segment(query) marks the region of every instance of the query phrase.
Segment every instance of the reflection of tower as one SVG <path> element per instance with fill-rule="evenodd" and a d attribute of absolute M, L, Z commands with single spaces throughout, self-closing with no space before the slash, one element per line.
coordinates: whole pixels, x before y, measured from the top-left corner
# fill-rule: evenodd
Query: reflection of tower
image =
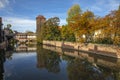
<path fill-rule="evenodd" d="M 42 43 L 42 27 L 44 23 L 46 20 L 46 18 L 44 16 L 40 15 L 36 17 L 36 28 L 37 40 L 38 43 Z"/>
<path fill-rule="evenodd" d="M 40 68 L 45 68 L 45 55 L 43 51 L 44 51 L 42 47 L 43 46 L 37 46 L 37 67 Z"/>

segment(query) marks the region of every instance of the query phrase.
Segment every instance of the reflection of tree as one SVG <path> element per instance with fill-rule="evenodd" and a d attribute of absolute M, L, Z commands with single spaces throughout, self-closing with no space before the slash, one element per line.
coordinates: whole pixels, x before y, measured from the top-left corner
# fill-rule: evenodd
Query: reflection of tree
<path fill-rule="evenodd" d="M 115 72 L 113 73 L 115 77 L 115 80 L 120 80 L 120 72 Z"/>
<path fill-rule="evenodd" d="M 48 50 L 43 49 L 42 46 L 37 46 L 37 58 L 38 64 L 36 65 L 40 68 L 45 68 L 50 72 L 54 72 L 55 73 L 60 72 L 60 68 L 59 61 L 60 63 L 60 58 L 59 54 L 58 54 L 55 52 Z"/>
<path fill-rule="evenodd" d="M 86 61 L 86 60 L 75 59 L 70 63 L 68 63 L 67 72 L 68 70 L 68 76 L 70 80 L 104 80 L 101 74 L 101 71 L 96 67 Z"/>
<path fill-rule="evenodd" d="M 14 50 L 14 46 L 13 45 L 9 45 L 7 48 L 6 52 L 5 50 L 5 55 L 6 59 L 12 60 L 10 59 L 12 59 L 12 55 Z"/>
<path fill-rule="evenodd" d="M 64 59 L 67 59 L 68 63 L 67 69 L 68 73 L 69 80 L 120 80 L 120 72 L 118 71 L 111 70 L 111 69 L 98 66 L 87 61 L 87 59 L 82 60 L 77 58 L 75 59 L 68 59 L 68 57 Z"/>
<path fill-rule="evenodd" d="M 99 68 L 102 68 L 102 70 L 105 80 L 120 80 L 120 72 L 119 68 L 114 69 L 116 68 L 115 67 L 111 69 L 99 66 Z"/>
<path fill-rule="evenodd" d="M 4 71 L 3 64 L 5 60 L 4 50 L 0 50 L 0 80 L 3 80 L 3 75 Z"/>
<path fill-rule="evenodd" d="M 69 61 L 75 59 L 75 57 L 70 56 L 63 54 L 62 57 L 63 60 Z"/>

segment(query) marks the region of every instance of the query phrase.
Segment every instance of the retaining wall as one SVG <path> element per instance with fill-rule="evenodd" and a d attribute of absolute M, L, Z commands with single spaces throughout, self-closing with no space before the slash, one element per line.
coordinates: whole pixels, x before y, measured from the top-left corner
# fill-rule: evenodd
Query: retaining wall
<path fill-rule="evenodd" d="M 71 42 L 57 41 L 45 41 L 44 39 L 43 44 L 46 45 L 54 46 L 58 47 L 70 49 L 79 50 L 91 53 L 100 54 L 101 55 L 113 57 L 118 58 L 120 58 L 120 47 L 111 45 L 96 44 L 86 43 L 75 43 Z"/>

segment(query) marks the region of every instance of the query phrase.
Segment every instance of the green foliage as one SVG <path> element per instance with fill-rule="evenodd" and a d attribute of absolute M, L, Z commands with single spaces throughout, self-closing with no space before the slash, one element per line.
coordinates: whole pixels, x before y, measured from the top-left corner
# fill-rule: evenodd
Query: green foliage
<path fill-rule="evenodd" d="M 75 37 L 74 33 L 72 33 L 67 25 L 66 26 L 62 26 L 61 32 L 61 36 L 64 41 L 76 42 L 75 41 Z"/>
<path fill-rule="evenodd" d="M 7 28 L 9 29 L 13 26 L 11 24 L 7 24 Z"/>
<path fill-rule="evenodd" d="M 97 38 L 94 43 L 97 43 L 100 44 L 98 43 L 103 44 L 113 44 L 113 42 L 111 38 L 110 37 L 106 37 L 104 38 Z"/>
<path fill-rule="evenodd" d="M 72 18 L 75 18 L 73 17 L 82 13 L 82 10 L 81 10 L 79 5 L 77 4 L 73 5 L 68 11 L 68 18 L 67 19 L 68 23 L 73 21 Z"/>
<path fill-rule="evenodd" d="M 29 34 L 33 34 L 35 33 L 31 31 L 27 31 L 25 33 Z"/>
<path fill-rule="evenodd" d="M 7 26 L 3 29 L 6 30 L 10 33 L 9 34 L 13 33 L 13 30 L 11 29 L 12 25 L 11 24 L 7 24 Z"/>
<path fill-rule="evenodd" d="M 46 21 L 43 27 L 43 31 L 42 36 L 43 34 L 43 39 L 48 40 L 60 40 L 60 30 L 59 26 L 58 26 L 60 21 L 58 17 L 53 17 L 55 18 L 51 18 Z"/>

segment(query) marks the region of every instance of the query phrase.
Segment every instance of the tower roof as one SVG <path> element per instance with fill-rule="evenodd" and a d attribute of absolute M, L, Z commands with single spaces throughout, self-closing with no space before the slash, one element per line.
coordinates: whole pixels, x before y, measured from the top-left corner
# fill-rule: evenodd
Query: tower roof
<path fill-rule="evenodd" d="M 46 19 L 43 15 L 39 15 L 35 18 L 38 19 Z"/>

